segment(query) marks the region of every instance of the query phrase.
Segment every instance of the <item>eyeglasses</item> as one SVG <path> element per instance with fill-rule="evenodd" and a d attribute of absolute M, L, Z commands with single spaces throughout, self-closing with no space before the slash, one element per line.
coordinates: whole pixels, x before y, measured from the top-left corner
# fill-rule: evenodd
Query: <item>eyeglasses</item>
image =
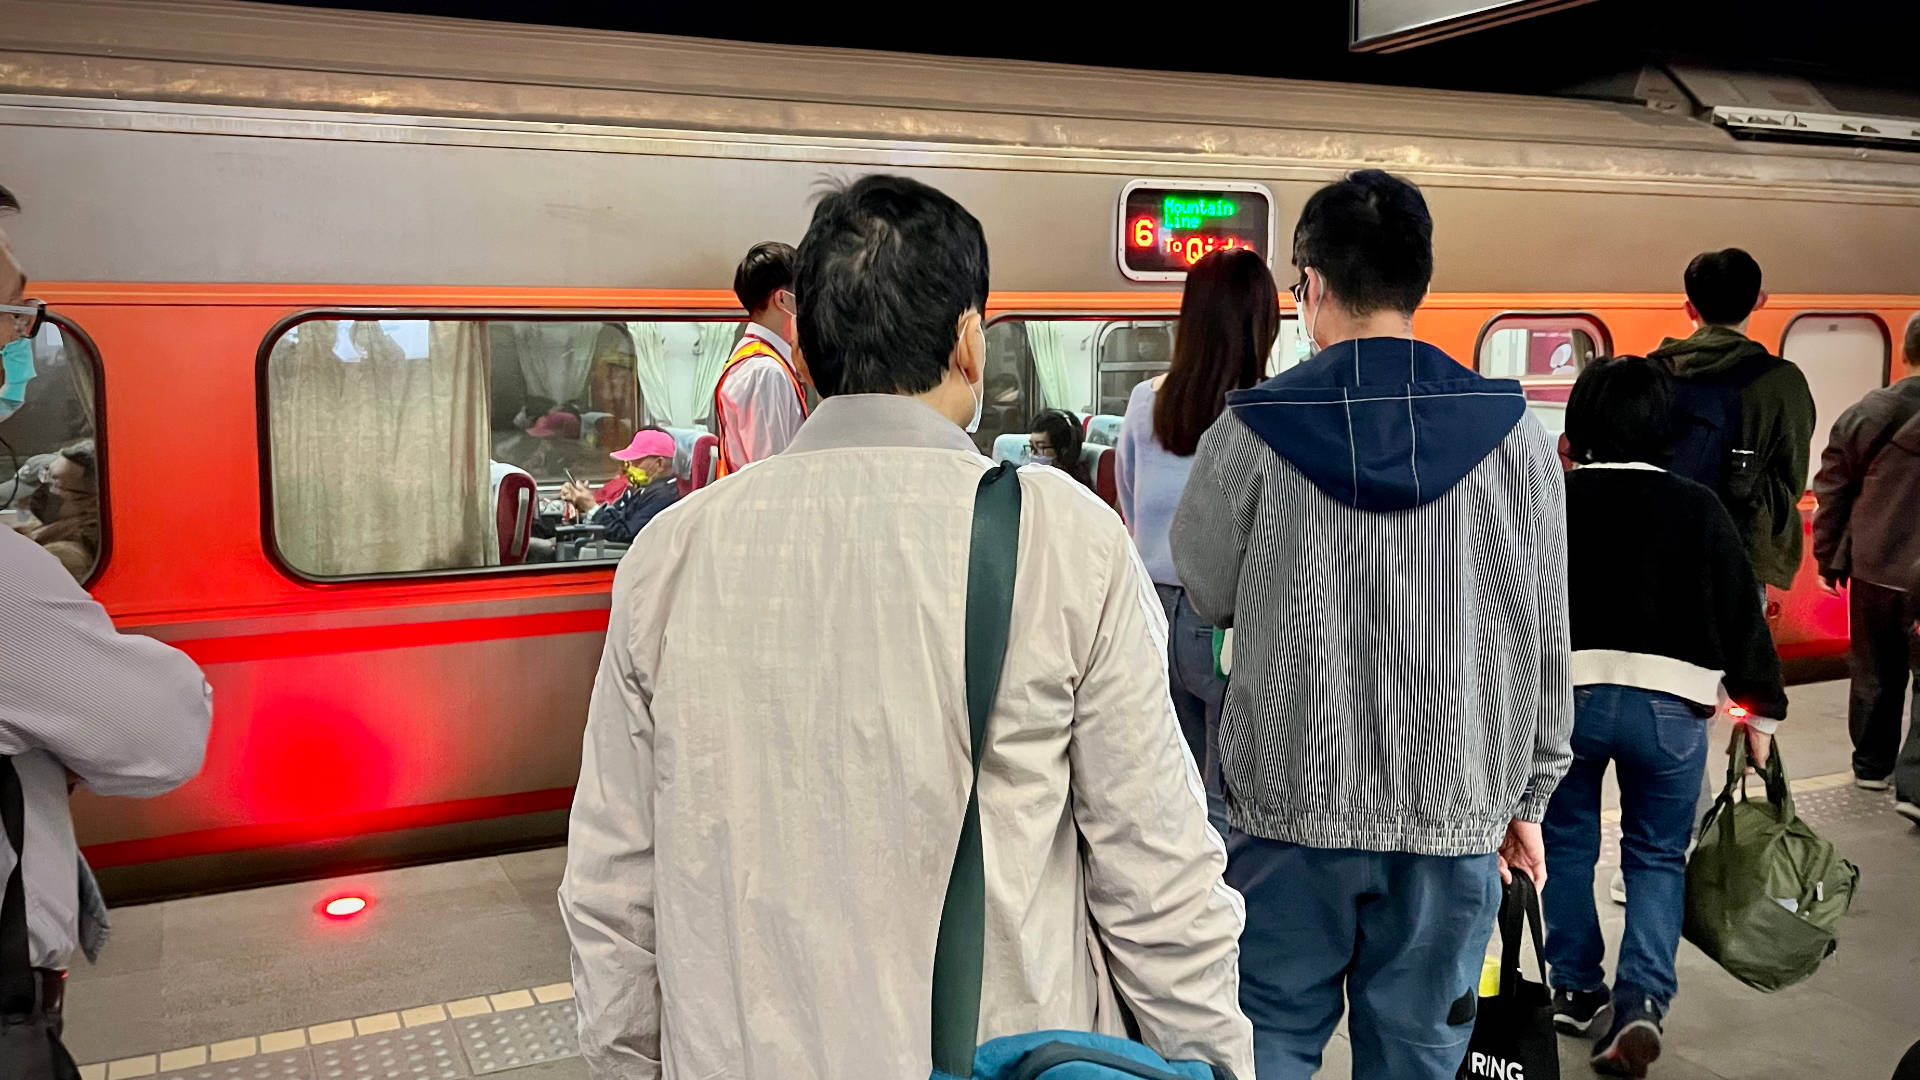
<path fill-rule="evenodd" d="M 1309 283 L 1303 267 L 1301 280 L 1290 287 L 1290 292 L 1297 307 L 1303 303 Z"/>
<path fill-rule="evenodd" d="M 18 337 L 33 338 L 46 323 L 46 305 L 44 301 L 27 299 L 16 305 L 0 304 L 0 316 L 10 316 L 18 330 Z"/>

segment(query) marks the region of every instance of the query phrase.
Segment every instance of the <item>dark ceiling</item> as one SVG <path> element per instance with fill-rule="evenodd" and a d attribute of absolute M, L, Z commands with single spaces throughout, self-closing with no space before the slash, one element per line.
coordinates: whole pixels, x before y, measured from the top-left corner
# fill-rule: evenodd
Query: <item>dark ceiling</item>
<path fill-rule="evenodd" d="M 641 2 L 453 0 L 334 0 L 310 5 L 810 45 L 827 45 L 1171 70 L 1201 71 L 1509 92 L 1626 96 L 1640 67 L 1651 57 L 1684 56 L 1721 66 L 1805 75 L 1827 83 L 1920 89 L 1920 5 L 1906 0 L 1877 4 L 1851 0 L 1791 4 L 1768 0 L 1605 0 L 1393 55 L 1356 55 L 1347 51 L 1347 0 L 1298 0 L 1286 3 L 1104 5 L 1105 15 L 1051 13 L 1042 5 L 870 6 L 860 15 L 809 4 Z"/>

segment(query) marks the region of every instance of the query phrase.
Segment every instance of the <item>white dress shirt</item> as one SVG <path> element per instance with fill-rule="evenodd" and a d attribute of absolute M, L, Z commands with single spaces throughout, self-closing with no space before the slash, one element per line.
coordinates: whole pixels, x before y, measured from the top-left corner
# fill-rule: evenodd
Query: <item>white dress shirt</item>
<path fill-rule="evenodd" d="M 909 397 L 829 397 L 786 450 L 666 509 L 638 539 L 616 572 L 607 644 L 592 699 L 560 900 L 571 943 L 583 1052 L 595 1077 L 766 1080 L 924 1077 L 930 1069 L 930 990 L 937 925 L 964 812 L 969 773 L 964 685 L 964 611 L 973 496 L 986 462 L 956 425 Z M 1169 703 L 1163 612 L 1118 517 L 1064 473 L 1038 467 L 1021 470 L 1023 502 L 1013 625 L 978 782 L 987 876 L 981 1039 L 1050 1028 L 1117 1031 L 1114 991 L 1130 1006 L 1146 1041 L 1170 1057 L 1205 1058 L 1252 1077 L 1251 1030 L 1237 1003 L 1241 899 L 1222 882 L 1225 850 L 1206 822 L 1200 782 Z"/>
<path fill-rule="evenodd" d="M 805 418 L 802 404 L 786 369 L 767 356 L 753 356 L 739 362 L 723 377 L 718 406 L 725 413 L 720 426 L 728 460 L 737 467 L 778 454 L 790 444 Z M 792 366 L 792 346 L 778 333 L 756 322 L 749 321 L 742 337 L 758 339 L 773 348 L 789 370 Z"/>
<path fill-rule="evenodd" d="M 32 966 L 64 969 L 78 940 L 78 856 L 68 804 L 67 769 L 92 790 L 103 795 L 154 796 L 179 786 L 199 771 L 211 719 L 211 691 L 199 668 L 180 651 L 145 636 L 118 634 L 105 610 L 74 581 L 57 559 L 23 536 L 0 528 L 0 755 L 12 756 L 23 786 L 26 836 L 22 855 Z M 14 869 L 12 846 L 0 842 L 0 881 Z"/>

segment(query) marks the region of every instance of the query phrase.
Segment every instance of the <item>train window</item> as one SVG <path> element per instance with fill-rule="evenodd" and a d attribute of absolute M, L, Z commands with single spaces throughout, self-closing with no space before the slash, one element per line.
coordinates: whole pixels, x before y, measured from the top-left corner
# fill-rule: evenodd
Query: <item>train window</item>
<path fill-rule="evenodd" d="M 631 537 L 613 508 L 629 485 L 620 464 L 609 458 L 644 427 L 660 427 L 675 436 L 675 480 L 690 481 L 695 443 L 711 428 L 711 393 L 740 327 L 736 321 L 341 317 L 299 320 L 270 341 L 265 362 L 273 534 L 281 560 L 301 575 L 325 578 L 465 570 L 484 567 L 619 558 Z M 578 493 L 590 492 L 595 508 L 588 510 Z"/>
<path fill-rule="evenodd" d="M 986 407 L 976 442 L 988 454 L 1001 434 L 1026 432 L 1032 416 L 1047 408 L 1062 408 L 1085 418 L 1090 414 L 1104 419 L 1089 426 L 1089 438 L 1096 442 L 1112 438 L 1135 385 L 1169 370 L 1178 320 L 1170 316 L 1118 319 L 1108 316 L 1007 316 L 996 318 L 987 327 L 987 368 Z M 1266 374 L 1275 374 L 1299 361 L 1293 353 L 1297 320 L 1283 316 L 1281 332 L 1269 357 Z"/>
<path fill-rule="evenodd" d="M 1545 313 L 1541 314 L 1505 314 L 1495 317 L 1483 329 L 1476 349 L 1478 370 L 1488 377 L 1518 379 L 1529 401 L 1529 408 L 1554 438 L 1564 432 L 1566 403 L 1578 374 L 1593 358 L 1610 355 L 1610 337 L 1597 317 L 1582 313 Z"/>
<path fill-rule="evenodd" d="M 81 583 L 91 579 L 100 561 L 106 539 L 101 461 L 95 438 L 98 427 L 98 358 L 89 341 L 70 325 L 50 315 L 31 340 L 28 363 L 9 362 L 0 380 L 0 469 L 0 527 L 12 528 L 44 546 Z"/>

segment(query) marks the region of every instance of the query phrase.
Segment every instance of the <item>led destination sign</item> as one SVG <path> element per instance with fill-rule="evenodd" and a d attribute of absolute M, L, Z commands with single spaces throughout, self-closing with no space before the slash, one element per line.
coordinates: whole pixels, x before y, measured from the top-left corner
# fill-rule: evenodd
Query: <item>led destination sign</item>
<path fill-rule="evenodd" d="M 1133 280 L 1176 280 L 1184 277 L 1188 268 L 1212 251 L 1245 248 L 1269 258 L 1272 233 L 1271 195 L 1261 186 L 1249 184 L 1195 184 L 1174 186 L 1134 180 L 1123 193 L 1120 206 L 1118 248 L 1121 271 Z"/>

